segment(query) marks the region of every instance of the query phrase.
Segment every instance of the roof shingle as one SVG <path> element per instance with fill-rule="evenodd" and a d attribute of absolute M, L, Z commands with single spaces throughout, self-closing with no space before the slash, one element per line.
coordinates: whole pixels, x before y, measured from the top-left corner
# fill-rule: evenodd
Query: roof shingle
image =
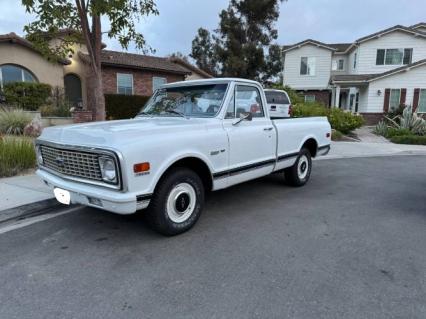
<path fill-rule="evenodd" d="M 158 71 L 168 72 L 178 74 L 186 75 L 191 73 L 190 71 L 178 64 L 171 61 L 167 58 L 157 57 L 145 55 L 107 50 L 103 50 L 101 53 L 101 63 L 105 65 L 119 66 L 129 68 L 146 69 Z"/>

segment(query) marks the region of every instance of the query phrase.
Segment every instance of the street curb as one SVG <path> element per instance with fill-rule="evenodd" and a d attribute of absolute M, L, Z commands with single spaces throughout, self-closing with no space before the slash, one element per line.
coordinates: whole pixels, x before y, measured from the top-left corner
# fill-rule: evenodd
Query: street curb
<path fill-rule="evenodd" d="M 68 208 L 71 207 L 60 203 L 54 198 L 44 200 L 28 204 L 0 211 L 0 224 L 9 222 L 15 220 L 15 221 L 49 213 L 56 210 L 64 208 Z"/>

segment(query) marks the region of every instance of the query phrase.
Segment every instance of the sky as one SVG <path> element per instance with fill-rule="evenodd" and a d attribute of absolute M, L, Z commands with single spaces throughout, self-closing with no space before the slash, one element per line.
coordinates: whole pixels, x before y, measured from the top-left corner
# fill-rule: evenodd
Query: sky
<path fill-rule="evenodd" d="M 421 22 L 426 22 L 426 0 L 287 0 L 280 5 L 280 16 L 276 24 L 279 36 L 276 42 L 281 45 L 296 43 L 309 38 L 328 43 L 351 42 L 359 38 L 397 24 L 409 26 Z M 229 0 L 156 0 L 157 7 L 160 13 L 158 16 L 143 17 L 136 27 L 146 38 L 147 42 L 155 51 L 155 55 L 166 56 L 174 52 L 191 53 L 191 43 L 199 27 L 214 30 L 218 25 L 219 20 L 218 15 L 220 11 L 228 6 Z M 20 0 L 0 0 L 0 34 L 14 32 L 23 36 L 23 26 L 35 18 L 26 13 Z M 122 50 L 117 41 L 103 38 L 109 50 Z M 129 47 L 129 51 L 139 53 L 133 47 Z"/>

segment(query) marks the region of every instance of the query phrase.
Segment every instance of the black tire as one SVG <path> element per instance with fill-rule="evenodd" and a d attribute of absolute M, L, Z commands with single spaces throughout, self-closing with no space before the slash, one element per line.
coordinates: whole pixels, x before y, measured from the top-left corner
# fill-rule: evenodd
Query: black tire
<path fill-rule="evenodd" d="M 186 168 L 175 168 L 162 177 L 157 186 L 146 213 L 149 225 L 156 231 L 164 235 L 169 236 L 180 234 L 190 229 L 197 221 L 200 216 L 204 206 L 204 188 L 201 178 L 193 171 Z M 182 199 L 183 203 L 181 209 L 185 209 L 185 197 L 187 200 L 187 208 L 193 205 L 194 207 L 188 218 L 180 222 L 172 220 L 177 218 L 175 214 L 169 212 L 168 203 L 170 204 L 169 197 L 172 191 L 175 192 L 179 185 L 185 185 L 188 184 L 192 187 L 194 192 L 189 191 L 187 195 L 183 192 Z M 180 200 L 176 199 L 172 211 L 177 212 Z M 195 203 L 192 197 L 195 192 Z"/>
<path fill-rule="evenodd" d="M 292 167 L 286 168 L 284 171 L 286 183 L 290 185 L 296 187 L 300 187 L 306 184 L 309 180 L 312 168 L 312 161 L 311 154 L 308 149 L 302 148 L 299 154 L 295 163 Z M 301 172 L 299 172 L 299 164 L 301 167 Z M 303 167 L 303 163 L 305 163 L 307 167 Z M 300 173 L 303 172 L 303 174 Z"/>

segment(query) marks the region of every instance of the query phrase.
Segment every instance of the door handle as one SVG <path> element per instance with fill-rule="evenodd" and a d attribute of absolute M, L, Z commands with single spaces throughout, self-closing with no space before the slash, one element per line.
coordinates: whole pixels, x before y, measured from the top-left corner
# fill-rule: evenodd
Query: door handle
<path fill-rule="evenodd" d="M 263 129 L 265 131 L 270 131 L 274 128 L 272 127 L 268 127 Z"/>

